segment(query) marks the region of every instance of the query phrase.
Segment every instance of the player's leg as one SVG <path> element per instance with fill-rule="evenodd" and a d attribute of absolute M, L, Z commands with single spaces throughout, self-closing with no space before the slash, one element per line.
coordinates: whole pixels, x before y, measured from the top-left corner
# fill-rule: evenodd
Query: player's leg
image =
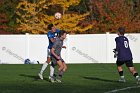
<path fill-rule="evenodd" d="M 61 70 L 59 70 L 58 77 L 61 78 L 62 78 L 62 77 L 64 73 L 67 69 L 67 66 L 64 61 L 61 61 L 63 66 L 63 69 Z"/>
<path fill-rule="evenodd" d="M 57 60 L 52 56 L 51 55 L 51 60 L 52 62 L 50 66 L 50 71 L 49 80 L 53 75 L 54 77 L 54 68 L 57 63 Z"/>
<path fill-rule="evenodd" d="M 120 77 L 119 82 L 126 82 L 124 76 L 122 66 L 119 66 L 117 67 L 118 71 Z"/>
<path fill-rule="evenodd" d="M 61 58 L 61 61 L 63 66 L 63 70 L 60 71 L 59 76 L 61 76 L 62 77 L 64 72 L 67 70 L 67 66 L 64 60 Z"/>
<path fill-rule="evenodd" d="M 49 80 L 50 78 L 50 77 L 55 76 L 54 74 L 54 70 L 55 70 L 53 65 L 50 65 L 50 73 Z"/>
<path fill-rule="evenodd" d="M 135 78 L 138 78 L 139 76 L 137 72 L 134 67 L 128 67 L 129 70 Z"/>
<path fill-rule="evenodd" d="M 51 72 L 49 78 L 49 79 L 53 84 L 55 82 L 55 78 L 56 78 L 54 75 L 54 69 L 52 74 Z M 52 60 L 51 65 L 50 67 L 56 68 L 55 67 L 57 64 L 56 59 L 51 57 Z"/>
<path fill-rule="evenodd" d="M 67 66 L 65 62 L 63 62 L 63 68 L 64 66 L 63 71 L 64 73 L 67 69 Z"/>
<path fill-rule="evenodd" d="M 119 82 L 126 82 L 125 77 L 124 79 L 124 75 L 122 65 L 125 63 L 122 61 L 118 61 L 116 62 L 117 66 L 117 69 L 120 77 Z"/>
<path fill-rule="evenodd" d="M 58 71 L 58 75 L 56 79 L 57 82 L 61 82 L 61 78 L 62 78 L 64 72 L 63 71 L 64 68 L 63 63 L 60 59 L 58 62 L 57 60 L 58 67 L 59 65 Z"/>
<path fill-rule="evenodd" d="M 47 67 L 48 65 L 51 61 L 50 54 L 51 56 L 50 51 L 50 49 L 48 49 L 47 53 L 48 51 L 47 56 L 47 60 L 43 65 L 41 69 L 39 74 L 38 74 L 41 80 L 42 79 L 43 81 L 43 73 Z"/>
<path fill-rule="evenodd" d="M 131 60 L 126 62 L 126 66 L 127 66 L 129 70 L 136 79 L 138 84 L 139 82 L 140 84 L 140 78 L 138 74 L 133 65 L 133 61 Z"/>
<path fill-rule="evenodd" d="M 58 67 L 59 65 L 58 72 L 59 70 L 58 75 L 62 70 L 63 72 L 64 65 L 63 67 L 63 63 L 60 59 L 58 62 L 57 60 Z"/>

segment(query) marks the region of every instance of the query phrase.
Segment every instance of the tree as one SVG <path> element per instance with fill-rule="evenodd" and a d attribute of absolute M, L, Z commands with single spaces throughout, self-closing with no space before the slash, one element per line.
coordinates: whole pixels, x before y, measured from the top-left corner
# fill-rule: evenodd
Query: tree
<path fill-rule="evenodd" d="M 3 9 L 3 5 L 2 7 L 3 3 L 4 3 L 3 0 L 0 0 L 0 6 L 2 6 L 1 8 L 0 9 L 0 30 L 6 30 L 8 28 L 7 23 L 8 21 L 6 13 L 4 13 Z"/>
<path fill-rule="evenodd" d="M 106 0 L 98 1 L 100 0 L 95 0 L 91 3 L 93 4 L 94 10 L 96 10 L 96 12 L 94 11 L 97 16 L 96 16 L 96 20 L 94 20 L 94 29 L 95 31 L 106 32 L 114 32 L 116 31 L 118 27 L 122 26 L 126 28 L 127 30 L 127 32 L 139 32 L 140 30 L 140 12 L 134 13 L 134 7 L 133 9 L 134 4 L 133 0 Z"/>
<path fill-rule="evenodd" d="M 16 19 L 15 11 L 17 3 L 18 0 L 0 0 L 0 20 L 2 21 L 0 21 L 2 24 L 3 26 L 4 24 L 3 28 L 6 28 L 4 30 L 12 32 L 15 31 L 15 24 L 16 26 L 15 19 L 16 21 L 15 17 Z"/>
<path fill-rule="evenodd" d="M 72 32 L 77 31 L 82 32 L 92 28 L 92 24 L 88 24 L 88 25 L 84 26 L 79 25 L 79 21 L 84 20 L 89 14 L 88 12 L 83 14 L 79 14 L 74 12 L 69 12 L 68 9 L 71 6 L 78 5 L 80 1 L 81 0 L 35 0 L 34 2 L 30 2 L 27 0 L 20 0 L 22 1 L 18 4 L 16 13 L 19 17 L 17 18 L 17 22 L 19 25 L 20 26 L 16 29 L 19 31 L 31 33 L 37 34 L 40 33 L 47 33 L 46 27 L 49 23 L 53 23 L 54 24 L 59 28 L 67 31 L 71 33 L 74 33 Z M 60 10 L 60 9 L 63 11 L 59 11 L 62 13 L 62 18 L 58 20 L 54 18 L 54 14 L 57 10 L 57 9 Z M 51 7 L 57 7 L 57 8 L 53 14 L 50 10 L 53 8 Z"/>

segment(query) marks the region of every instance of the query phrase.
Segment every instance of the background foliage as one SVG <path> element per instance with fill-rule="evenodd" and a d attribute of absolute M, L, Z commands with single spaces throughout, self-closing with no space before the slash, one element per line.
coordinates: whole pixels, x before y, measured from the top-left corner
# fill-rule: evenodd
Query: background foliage
<path fill-rule="evenodd" d="M 0 30 L 11 31 L 9 32 L 18 33 L 24 33 L 28 32 L 29 33 L 40 34 L 47 33 L 48 30 L 46 28 L 47 26 L 50 22 L 55 24 L 59 29 L 64 29 L 73 34 L 82 33 L 102 33 L 109 32 L 113 33 L 116 32 L 117 28 L 120 26 L 124 26 L 127 30 L 127 32 L 132 32 L 130 33 L 136 32 L 140 32 L 140 0 L 67 0 L 17 0 L 0 0 Z M 54 18 L 54 14 L 59 11 L 61 14 L 62 12 L 62 17 L 59 21 Z"/>

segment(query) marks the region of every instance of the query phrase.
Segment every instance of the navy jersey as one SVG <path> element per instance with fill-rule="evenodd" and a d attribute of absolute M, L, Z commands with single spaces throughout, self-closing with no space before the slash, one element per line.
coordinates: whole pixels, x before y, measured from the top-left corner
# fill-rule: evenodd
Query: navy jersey
<path fill-rule="evenodd" d="M 115 38 L 116 44 L 116 51 L 118 51 L 117 61 L 126 61 L 134 59 L 132 58 L 132 54 L 129 46 L 129 42 L 127 38 L 124 36 L 120 36 Z"/>
<path fill-rule="evenodd" d="M 49 40 L 48 50 L 49 49 L 51 49 L 53 45 L 53 41 L 52 43 L 50 39 L 55 38 L 57 38 L 60 31 L 59 29 L 56 29 L 56 32 L 49 31 L 47 34 L 47 36 Z"/>

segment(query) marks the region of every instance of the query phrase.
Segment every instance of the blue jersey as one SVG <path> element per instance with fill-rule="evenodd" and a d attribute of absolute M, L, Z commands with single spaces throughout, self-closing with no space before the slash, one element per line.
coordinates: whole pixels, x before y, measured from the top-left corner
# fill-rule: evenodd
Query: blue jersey
<path fill-rule="evenodd" d="M 53 42 L 49 39 L 56 38 L 57 38 L 60 31 L 59 29 L 56 29 L 56 32 L 49 31 L 47 34 L 47 36 L 49 40 L 48 50 L 49 49 L 51 49 L 53 45 Z"/>
<path fill-rule="evenodd" d="M 115 38 L 116 44 L 116 51 L 118 51 L 118 54 L 117 61 L 126 61 L 134 59 L 132 58 L 132 54 L 129 46 L 129 42 L 127 38 L 124 36 L 120 36 Z"/>

